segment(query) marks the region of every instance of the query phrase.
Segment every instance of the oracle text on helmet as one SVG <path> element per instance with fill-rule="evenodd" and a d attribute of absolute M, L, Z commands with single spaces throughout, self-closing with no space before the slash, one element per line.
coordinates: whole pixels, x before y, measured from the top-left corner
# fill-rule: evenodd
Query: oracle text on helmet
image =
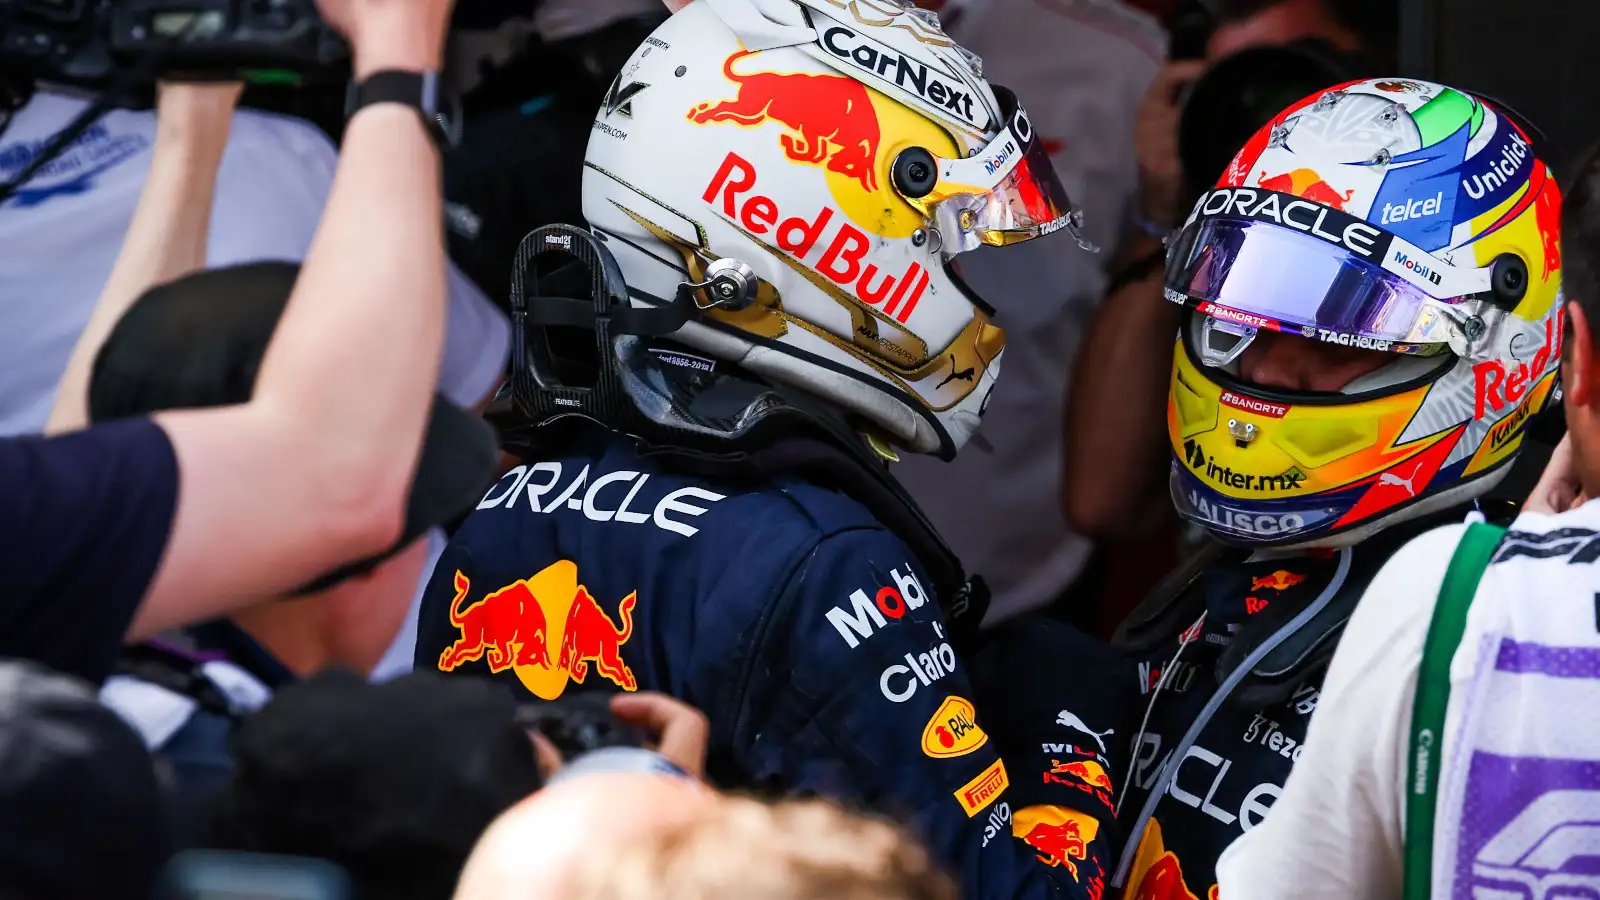
<path fill-rule="evenodd" d="M 1342 247 L 1367 259 L 1380 260 L 1388 248 L 1387 236 L 1379 229 L 1355 217 L 1331 208 L 1297 198 L 1292 195 L 1249 188 L 1222 188 L 1202 196 L 1195 209 L 1195 215 L 1209 217 L 1222 216 L 1268 222 L 1297 230 Z"/>

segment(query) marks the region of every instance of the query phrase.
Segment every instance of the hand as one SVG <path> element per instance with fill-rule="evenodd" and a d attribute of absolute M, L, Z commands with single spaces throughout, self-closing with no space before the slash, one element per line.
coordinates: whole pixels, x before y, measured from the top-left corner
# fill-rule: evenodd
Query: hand
<path fill-rule="evenodd" d="M 618 694 L 611 702 L 611 712 L 619 719 L 656 736 L 654 750 L 697 779 L 703 779 L 709 736 L 709 722 L 704 713 L 675 698 L 655 692 Z"/>
<path fill-rule="evenodd" d="M 349 41 L 354 59 L 354 76 L 358 81 L 373 72 L 386 69 L 398 69 L 412 71 L 441 69 L 444 41 L 453 0 L 316 0 L 319 11 L 328 24 Z"/>
<path fill-rule="evenodd" d="M 1539 480 L 1523 506 L 1524 511 L 1548 514 L 1558 514 L 1583 504 L 1588 500 L 1582 485 L 1576 465 L 1577 460 L 1571 444 L 1571 437 L 1568 433 L 1556 447 Z"/>
<path fill-rule="evenodd" d="M 1178 96 L 1184 85 L 1198 77 L 1208 65 L 1201 61 L 1171 62 L 1159 73 L 1147 92 L 1139 110 L 1134 133 L 1134 145 L 1139 171 L 1141 212 L 1150 221 L 1164 225 L 1176 225 L 1180 212 L 1178 207 L 1183 186 L 1183 174 L 1178 152 L 1178 125 L 1181 112 Z"/>

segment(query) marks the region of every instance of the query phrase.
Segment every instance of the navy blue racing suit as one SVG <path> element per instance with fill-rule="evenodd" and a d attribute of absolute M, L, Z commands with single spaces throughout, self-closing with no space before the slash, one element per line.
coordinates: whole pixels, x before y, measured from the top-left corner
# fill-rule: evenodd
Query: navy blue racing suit
<path fill-rule="evenodd" d="M 849 497 L 795 478 L 760 483 L 690 477 L 667 469 L 623 439 L 599 434 L 561 458 L 528 461 L 507 473 L 466 520 L 440 559 L 420 609 L 417 668 L 494 676 L 531 702 L 583 691 L 657 690 L 705 710 L 712 725 L 709 777 L 722 786 L 828 796 L 897 817 L 911 826 L 962 884 L 967 898 L 1058 896 L 1098 900 L 1110 860 L 1109 779 L 1093 755 L 1075 756 L 1072 742 L 1044 747 L 1062 759 L 1055 772 L 1007 770 L 972 703 L 973 689 L 922 569 L 903 542 Z"/>

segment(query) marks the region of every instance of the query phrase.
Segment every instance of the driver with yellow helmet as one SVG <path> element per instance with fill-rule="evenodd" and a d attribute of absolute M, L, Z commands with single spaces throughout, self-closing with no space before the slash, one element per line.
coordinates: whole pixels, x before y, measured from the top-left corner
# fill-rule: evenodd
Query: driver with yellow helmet
<path fill-rule="evenodd" d="M 1325 668 L 1362 589 L 1396 548 L 1441 521 L 1456 521 L 1503 478 L 1521 446 L 1527 425 L 1555 393 L 1561 341 L 1560 192 L 1529 135 L 1502 107 L 1439 84 L 1389 78 L 1350 83 L 1310 96 L 1285 110 L 1255 134 L 1169 242 L 1164 295 L 1185 310 L 1174 350 L 1167 423 L 1172 452 L 1169 489 L 1180 514 L 1214 540 L 1127 619 L 1115 643 L 1137 659 L 1145 725 L 1133 736 L 1133 764 L 1119 796 L 1119 821 L 1131 836 L 1112 878 L 1119 897 L 1216 897 L 1215 864 L 1224 847 L 1266 818 L 1300 752 Z"/>

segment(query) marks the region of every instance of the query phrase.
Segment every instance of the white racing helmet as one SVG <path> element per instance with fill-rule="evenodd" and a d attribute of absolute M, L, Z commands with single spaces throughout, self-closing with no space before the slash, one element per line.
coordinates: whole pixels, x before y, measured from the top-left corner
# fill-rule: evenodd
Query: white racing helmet
<path fill-rule="evenodd" d="M 620 266 L 635 306 L 670 304 L 688 284 L 697 311 L 672 339 L 775 382 L 793 385 L 848 412 L 868 434 L 914 452 L 952 456 L 975 430 L 998 375 L 1005 339 L 989 307 L 963 284 L 952 260 L 982 245 L 1002 246 L 1069 229 L 1076 235 L 1079 221 L 1026 115 L 1009 92 L 984 82 L 981 61 L 942 33 L 934 14 L 887 0 L 698 0 L 675 13 L 629 58 L 596 116 L 583 175 L 584 216 Z"/>

